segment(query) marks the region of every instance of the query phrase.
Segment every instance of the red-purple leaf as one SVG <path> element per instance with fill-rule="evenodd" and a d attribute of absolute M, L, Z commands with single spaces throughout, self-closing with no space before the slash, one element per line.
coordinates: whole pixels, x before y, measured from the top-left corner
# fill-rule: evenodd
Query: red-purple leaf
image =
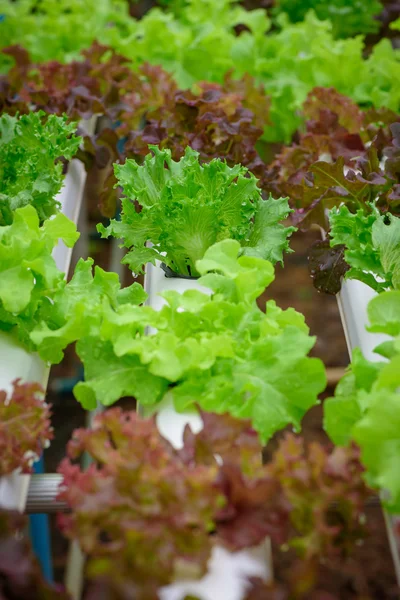
<path fill-rule="evenodd" d="M 347 130 L 350 134 L 358 134 L 362 128 L 363 122 L 363 114 L 359 107 L 349 98 L 341 94 L 333 88 L 315 87 L 308 95 L 303 107 L 303 113 L 306 119 L 309 119 L 315 122 L 323 122 L 327 112 L 336 117 L 338 124 Z"/>
<path fill-rule="evenodd" d="M 289 505 L 283 496 L 279 481 L 265 474 L 255 479 L 246 478 L 237 465 L 227 463 L 221 467 L 218 478 L 218 484 L 221 489 L 226 500 L 226 504 L 219 512 L 216 517 L 216 533 L 225 545 L 234 550 L 238 550 L 258 545 L 267 537 L 272 538 L 276 543 L 280 544 L 286 541 L 288 533 L 288 521 Z"/>

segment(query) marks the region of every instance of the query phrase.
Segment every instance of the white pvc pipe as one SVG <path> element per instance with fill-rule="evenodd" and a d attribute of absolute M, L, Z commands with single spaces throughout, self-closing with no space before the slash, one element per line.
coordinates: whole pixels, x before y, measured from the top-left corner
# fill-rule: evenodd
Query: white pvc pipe
<path fill-rule="evenodd" d="M 351 356 L 353 351 L 356 347 L 360 348 L 363 354 L 369 361 L 374 362 L 385 359 L 373 352 L 374 348 L 386 340 L 391 338 L 387 335 L 368 332 L 366 328 L 369 324 L 367 310 L 368 303 L 377 295 L 375 291 L 365 284 L 357 280 L 343 280 L 342 287 L 337 297 L 339 309 L 349 354 Z M 395 528 L 395 523 L 396 517 L 392 516 L 383 508 L 385 523 L 398 585 L 400 586 L 400 561 L 399 550 Z"/>
<path fill-rule="evenodd" d="M 11 392 L 14 379 L 19 379 L 23 382 L 37 382 L 46 390 L 49 373 L 49 366 L 44 363 L 36 353 L 29 353 L 18 343 L 12 335 L 0 331 L 0 390 Z M 83 192 L 85 180 L 85 173 L 82 163 L 76 160 L 72 160 L 69 165 L 68 171 L 62 188 L 57 198 L 61 204 L 61 209 L 64 214 L 76 222 L 78 218 Z M 29 485 L 30 476 L 15 472 L 9 475 L 0 478 L 0 507 L 24 511 L 27 493 Z M 72 250 L 66 247 L 61 240 L 52 253 L 57 266 L 62 272 L 67 273 L 69 268 Z"/>
<path fill-rule="evenodd" d="M 248 588 L 248 578 L 256 576 L 262 578 L 267 581 L 272 580 L 272 558 L 270 540 L 266 539 L 263 543 L 256 547 L 239 552 L 231 553 L 221 547 L 215 547 L 209 562 L 207 574 L 199 580 L 185 578 L 184 574 L 175 582 L 161 589 L 160 594 L 160 600 L 182 600 L 189 595 L 193 595 L 202 600 L 215 600 L 220 597 L 226 600 L 241 600 L 246 595 Z M 195 434 L 202 429 L 203 423 L 201 417 L 195 410 L 177 413 L 174 408 L 171 401 L 166 400 L 157 406 L 156 422 L 161 434 L 176 448 L 181 448 L 183 444 L 183 433 L 186 425 L 190 425 Z M 144 286 L 148 296 L 147 304 L 157 310 L 161 309 L 166 301 L 158 294 L 168 290 L 173 290 L 182 293 L 189 289 L 195 289 L 210 295 L 210 290 L 199 285 L 197 280 L 178 278 L 167 278 L 157 262 L 157 265 L 147 264 Z"/>

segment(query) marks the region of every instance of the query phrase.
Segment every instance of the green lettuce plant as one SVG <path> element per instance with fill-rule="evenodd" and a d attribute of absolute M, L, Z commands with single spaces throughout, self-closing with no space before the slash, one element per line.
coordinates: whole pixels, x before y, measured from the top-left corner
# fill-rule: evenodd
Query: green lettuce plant
<path fill-rule="evenodd" d="M 35 61 L 58 60 L 62 62 L 68 62 L 77 57 L 81 49 L 88 48 L 93 41 L 100 38 L 107 26 L 117 27 L 122 37 L 124 24 L 129 18 L 128 3 L 123 0 L 86 0 L 82 2 L 78 0 L 21 0 L 17 2 L 10 0 L 0 0 L 0 12 L 2 19 L 0 23 L 0 46 L 4 48 L 11 45 L 19 44 L 28 50 Z M 6 55 L 0 55 L 0 70 L 5 71 L 12 63 Z"/>
<path fill-rule="evenodd" d="M 354 351 L 351 365 L 349 371 L 337 386 L 334 397 L 327 399 L 324 404 L 324 427 L 333 442 L 339 445 L 347 445 L 354 440 L 361 448 L 361 460 L 366 469 L 366 476 L 368 484 L 385 492 L 384 499 L 388 509 L 398 513 L 400 509 L 400 472 L 398 468 L 400 445 L 400 291 L 394 290 L 382 293 L 371 300 L 368 306 L 369 325 L 368 330 L 377 333 L 383 333 L 393 337 L 376 348 L 375 352 L 384 357 L 386 361 L 371 362 L 365 359 L 358 348 Z"/>
<path fill-rule="evenodd" d="M 226 238 L 232 238 L 241 242 L 243 255 L 260 257 L 275 262 L 282 261 L 284 251 L 290 251 L 287 238 L 295 231 L 295 227 L 286 227 L 281 223 L 291 212 L 286 198 L 263 200 L 255 176 L 239 165 L 230 168 L 224 161 L 217 159 L 202 165 L 199 161 L 199 153 L 187 147 L 184 156 L 178 161 L 172 160 L 170 150 L 161 150 L 156 146 L 150 146 L 154 156 L 148 154 L 143 165 L 129 158 L 124 165 L 115 165 L 116 176 L 125 196 L 121 220 L 113 220 L 107 228 L 100 224 L 98 228 L 103 237 L 113 236 L 123 240 L 123 245 L 130 250 L 123 260 L 135 273 L 141 272 L 145 263 L 161 260 L 179 275 L 198 276 L 196 261 L 202 258 L 207 249 L 216 242 Z M 135 202 L 140 206 L 141 210 L 137 212 Z"/>
<path fill-rule="evenodd" d="M 267 302 L 265 314 L 256 304 L 256 299 L 274 278 L 273 267 L 268 261 L 252 256 L 238 256 L 241 244 L 234 240 L 224 240 L 210 247 L 196 266 L 201 276 L 199 284 L 213 291 L 211 296 L 196 290 L 188 290 L 182 295 L 172 290 L 163 294 L 165 305 L 160 311 L 132 304 L 129 291 L 117 292 L 117 283 L 110 285 L 112 274 L 106 274 L 97 268 L 93 279 L 88 263 L 81 262 L 73 279 L 57 297 L 45 320 L 33 330 L 31 337 L 42 357 L 47 360 L 61 359 L 64 347 L 78 339 L 77 351 L 84 365 L 85 380 L 77 384 L 73 393 L 86 409 L 94 408 L 98 403 L 111 405 L 124 395 L 134 396 L 143 406 L 155 408 L 165 398 L 170 398 L 179 412 L 198 404 L 203 410 L 221 413 L 227 412 L 236 417 L 249 419 L 264 442 L 289 423 L 298 429 L 303 415 L 317 400 L 317 395 L 325 388 L 325 374 L 321 360 L 307 356 L 315 341 L 309 334 L 303 316 L 292 309 L 283 311 L 272 301 Z M 133 289 L 136 301 L 143 301 L 143 292 Z M 149 327 L 157 331 L 151 335 L 146 334 Z"/>
<path fill-rule="evenodd" d="M 400 218 L 388 212 L 382 214 L 373 203 L 368 203 L 364 209 L 359 209 L 355 213 L 351 213 L 346 205 L 330 211 L 329 219 L 331 227 L 330 236 L 330 246 L 344 245 L 344 258 L 349 267 L 345 275 L 345 279 L 357 279 L 367 284 L 378 292 L 382 292 L 386 289 L 400 289 Z"/>
<path fill-rule="evenodd" d="M 320 20 L 329 20 L 332 24 L 332 28 L 335 38 L 339 38 L 347 37 L 359 34 L 374 33 L 378 31 L 380 26 L 379 22 L 376 18 L 383 9 L 383 4 L 377 0 L 307 0 L 300 2 L 296 0 L 276 0 L 273 13 L 277 15 L 283 12 L 287 14 L 291 22 L 295 23 L 303 20 L 309 10 L 313 9 Z"/>
<path fill-rule="evenodd" d="M 63 181 L 63 166 L 59 158 L 70 160 L 78 150 L 81 138 L 74 135 L 76 128 L 76 123 L 67 123 L 66 117 L 60 117 L 53 115 L 46 116 L 43 111 L 15 117 L 4 114 L 0 117 L 0 226 L 11 223 L 15 209 L 31 204 L 36 210 L 41 222 L 56 213 L 59 204 L 54 196 L 60 191 Z"/>
<path fill-rule="evenodd" d="M 73 246 L 79 235 L 73 222 L 60 213 L 40 224 L 38 215 L 33 206 L 29 205 L 15 210 L 13 224 L 0 226 L 0 330 L 13 332 L 29 349 L 33 349 L 28 334 L 41 319 L 42 312 L 51 306 L 51 299 L 58 287 L 64 285 L 64 273 L 58 270 L 51 252 L 61 238 L 68 247 Z"/>

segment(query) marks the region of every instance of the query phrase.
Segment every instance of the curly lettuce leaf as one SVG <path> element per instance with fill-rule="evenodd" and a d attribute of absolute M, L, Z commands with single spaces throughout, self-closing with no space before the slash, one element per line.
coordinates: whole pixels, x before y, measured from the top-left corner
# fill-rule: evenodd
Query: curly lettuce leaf
<path fill-rule="evenodd" d="M 203 258 L 197 262 L 197 270 L 202 276 L 199 281 L 200 285 L 210 288 L 217 294 L 220 290 L 221 275 L 213 274 L 215 272 L 231 279 L 231 289 L 234 294 L 230 297 L 233 301 L 250 303 L 257 299 L 274 279 L 274 270 L 271 262 L 255 257 L 248 258 L 244 256 L 238 257 L 240 247 L 237 241 L 228 239 L 218 243 L 208 249 Z M 222 295 L 229 296 L 226 288 Z"/>
<path fill-rule="evenodd" d="M 0 329 L 9 330 L 16 326 L 16 331 L 20 338 L 29 345 L 28 333 L 41 318 L 40 313 L 46 308 L 57 289 L 63 285 L 64 274 L 59 271 L 52 256 L 52 252 L 59 239 L 63 240 L 68 247 L 72 247 L 79 236 L 73 223 L 60 212 L 40 226 L 38 214 L 33 207 L 28 205 L 15 211 L 13 221 L 11 225 L 0 226 Z"/>
<path fill-rule="evenodd" d="M 115 170 L 118 182 L 127 197 L 123 202 L 121 221 L 113 220 L 107 228 L 99 224 L 98 229 L 103 237 L 112 236 L 123 239 L 123 245 L 131 249 L 123 260 L 135 272 L 141 272 L 146 261 L 154 263 L 158 257 L 179 274 L 197 276 L 196 261 L 202 259 L 207 249 L 220 239 L 231 238 L 241 241 L 245 253 L 274 261 L 281 261 L 283 251 L 288 249 L 288 237 L 294 231 L 293 227 L 285 227 L 279 222 L 291 212 L 285 199 L 263 201 L 255 177 L 240 165 L 231 167 L 217 158 L 203 165 L 199 161 L 199 153 L 187 147 L 184 156 L 177 162 L 172 160 L 170 151 L 151 146 L 154 155 L 148 154 L 142 166 L 132 159 L 128 159 L 124 165 L 116 165 Z M 142 211 L 136 212 L 134 201 L 139 203 Z M 146 247 L 147 242 L 153 243 L 151 248 Z"/>
<path fill-rule="evenodd" d="M 363 480 L 364 469 L 360 461 L 359 449 L 355 447 L 327 449 L 324 445 L 314 441 L 308 444 L 300 437 L 287 432 L 280 442 L 267 468 L 281 483 L 291 507 L 290 520 L 294 530 L 287 544 L 293 548 L 305 563 L 336 558 L 340 555 L 347 556 L 351 550 L 367 533 L 362 517 L 366 500 L 371 493 Z M 311 576 L 311 582 L 315 582 L 315 577 Z M 327 526 L 327 523 L 334 523 L 334 526 Z M 312 566 L 308 570 L 313 573 Z"/>
<path fill-rule="evenodd" d="M 87 49 L 82 51 L 79 58 L 66 64 L 61 63 L 53 59 L 45 62 L 35 62 L 26 49 L 18 45 L 8 47 L 2 51 L 16 62 L 7 74 L 0 77 L 0 99 L 2 110 L 12 115 L 42 110 L 46 113 L 55 114 L 61 116 L 65 114 L 73 120 L 89 119 L 95 115 L 104 114 L 114 121 L 124 114 L 124 121 L 133 122 L 133 116 L 128 120 L 130 104 L 134 104 L 136 124 L 144 114 L 141 105 L 149 106 L 151 96 L 154 103 L 159 91 L 162 98 L 168 87 L 174 89 L 175 85 L 171 76 L 162 71 L 161 67 L 151 67 L 147 64 L 142 65 L 136 74 L 130 66 L 128 59 L 118 54 L 109 47 L 95 42 Z M 128 91 L 134 88 L 138 92 L 132 97 Z M 85 145 L 89 140 L 85 137 Z M 151 86 L 147 85 L 150 78 Z M 103 133 L 102 140 L 107 136 Z"/>
<path fill-rule="evenodd" d="M 152 83 L 153 96 L 147 104 L 145 125 L 138 123 L 139 107 L 124 115 L 116 132 L 125 137 L 125 151 L 128 157 L 146 156 L 150 144 L 158 144 L 161 149 L 170 148 L 174 160 L 181 158 L 188 146 L 199 152 L 200 162 L 208 162 L 214 158 L 224 159 L 231 168 L 239 162 L 259 179 L 259 187 L 263 189 L 266 166 L 258 146 L 264 127 L 269 121 L 269 107 L 270 101 L 264 86 L 259 84 L 247 73 L 239 79 L 234 79 L 229 71 L 225 76 L 222 84 L 211 82 L 198 82 L 189 90 L 171 89 L 164 95 L 164 101 L 157 104 L 153 99 L 163 79 L 159 74 Z M 146 90 L 150 85 L 142 86 L 143 90 L 134 95 L 136 105 L 139 94 L 146 101 Z M 123 99 L 129 103 L 129 96 Z M 168 74 L 163 72 L 164 79 Z M 169 76 L 169 84 L 173 78 Z"/>
<path fill-rule="evenodd" d="M 76 386 L 75 393 L 84 406 L 92 408 L 97 401 L 110 405 L 122 395 L 133 395 L 144 405 L 155 406 L 169 393 L 180 412 L 196 404 L 205 410 L 250 419 L 262 440 L 267 440 L 275 432 L 291 422 L 298 429 L 303 415 L 317 400 L 317 396 L 325 387 L 325 373 L 321 361 L 307 356 L 315 341 L 309 334 L 303 317 L 291 309 L 283 311 L 270 301 L 264 314 L 258 307 L 255 300 L 273 279 L 272 264 L 257 257 L 239 256 L 240 244 L 234 240 L 223 240 L 209 249 L 196 268 L 205 275 L 198 282 L 212 290 L 212 297 L 197 290 L 189 290 L 182 294 L 171 290 L 162 294 L 167 304 L 158 312 L 147 306 L 114 305 L 106 301 L 96 312 L 102 323 L 96 336 L 83 336 L 76 347 L 85 367 L 85 381 Z M 153 334 L 147 335 L 147 327 L 152 327 Z"/>
<path fill-rule="evenodd" d="M 284 198 L 274 199 L 271 194 L 267 200 L 259 200 L 257 209 L 251 229 L 250 235 L 243 244 L 243 254 L 247 256 L 255 256 L 269 261 L 273 264 L 279 263 L 283 264 L 283 252 L 289 253 L 294 251 L 289 246 L 289 238 L 297 229 L 292 226 L 286 227 L 281 223 L 294 211 L 289 208 L 288 198 Z"/>
<path fill-rule="evenodd" d="M 329 218 L 331 228 L 330 235 L 330 243 L 332 247 L 339 245 L 345 245 L 344 258 L 350 269 L 345 273 L 345 278 L 352 279 L 358 279 L 366 283 L 378 292 L 387 289 L 398 289 L 400 285 L 400 218 L 388 212 L 381 214 L 374 204 L 368 204 L 364 209 L 360 209 L 353 213 L 344 205 L 330 211 Z"/>
<path fill-rule="evenodd" d="M 15 210 L 29 204 L 34 206 L 42 222 L 56 212 L 58 203 L 54 196 L 60 191 L 63 181 L 62 164 L 58 159 L 63 157 L 67 160 L 71 159 L 79 148 L 80 138 L 74 135 L 76 128 L 76 123 L 67 123 L 67 118 L 50 115 L 45 118 L 45 113 L 41 111 L 17 117 L 13 117 L 4 113 L 0 118 L 0 225 L 11 224 Z"/>
<path fill-rule="evenodd" d="M 380 208 L 386 206 L 395 211 L 398 198 L 396 182 L 398 178 L 397 171 L 399 149 L 397 140 L 398 114 L 388 108 L 361 110 L 353 100 L 333 88 L 315 87 L 308 95 L 300 113 L 307 122 L 304 131 L 300 130 L 294 141 L 279 152 L 264 175 L 264 187 L 275 195 L 290 196 L 292 206 L 297 209 L 293 219 L 304 228 L 315 223 L 326 230 L 326 210 L 345 202 L 353 211 L 364 206 L 366 202 L 378 199 Z M 385 161 L 381 161 L 382 156 L 388 157 Z"/>
<path fill-rule="evenodd" d="M 368 328 L 369 331 L 377 333 L 383 333 L 392 336 L 400 336 L 400 291 L 398 290 L 386 292 L 372 299 L 369 303 L 367 308 L 370 325 Z"/>
<path fill-rule="evenodd" d="M 74 395 L 84 408 L 88 410 L 94 410 L 100 404 L 107 406 L 114 404 L 120 397 L 132 396 L 144 405 L 151 404 L 161 400 L 168 385 L 168 381 L 150 372 L 146 366 L 141 364 L 140 359 L 134 355 L 116 356 L 112 346 L 109 342 L 102 342 L 96 337 L 87 337 L 80 340 L 77 345 L 77 352 L 85 367 L 85 381 L 77 384 L 74 389 Z"/>
<path fill-rule="evenodd" d="M 103 576 L 89 593 L 91 600 L 104 590 L 112 597 L 119 597 L 123 585 L 142 598 L 156 598 L 159 585 L 174 581 L 179 563 L 190 561 L 192 577 L 204 573 L 212 549 L 219 545 L 218 556 L 256 546 L 268 536 L 279 545 L 286 543 L 295 548 L 307 565 L 313 585 L 316 559 L 330 560 L 349 553 L 367 534 L 362 516 L 365 502 L 370 494 L 362 479 L 358 448 L 328 450 L 316 442 L 306 445 L 301 438 L 288 434 L 281 440 L 268 465 L 260 466 L 261 447 L 247 421 L 233 419 L 228 415 L 202 414 L 204 428 L 196 435 L 187 427 L 184 434 L 184 447 L 177 451 L 159 434 L 154 420 L 143 420 L 135 413 L 115 408 L 96 416 L 92 428 L 75 431 L 67 449 L 68 458 L 58 468 L 64 479 L 61 496 L 71 509 L 59 521 L 68 538 L 77 540 L 88 556 L 88 575 L 95 578 L 100 570 Z M 183 583 L 179 597 L 202 597 L 210 576 L 210 570 L 206 580 Z M 87 451 L 93 464 L 87 471 L 75 463 Z M 247 600 L 269 598 L 268 590 L 263 587 L 263 593 L 246 595 Z"/>
<path fill-rule="evenodd" d="M 140 304 L 145 301 L 147 296 L 140 284 L 134 283 L 127 288 L 120 289 L 119 276 L 115 273 L 107 272 L 96 265 L 93 276 L 92 270 L 93 264 L 93 259 L 84 260 L 80 259 L 70 282 L 61 286 L 52 297 L 52 303 L 42 315 L 42 321 L 31 332 L 30 337 L 42 359 L 53 364 L 59 363 L 62 359 L 64 349 L 70 344 L 88 336 L 95 336 L 99 334 L 103 316 L 102 309 L 105 304 L 109 305 L 115 308 L 122 305 Z"/>

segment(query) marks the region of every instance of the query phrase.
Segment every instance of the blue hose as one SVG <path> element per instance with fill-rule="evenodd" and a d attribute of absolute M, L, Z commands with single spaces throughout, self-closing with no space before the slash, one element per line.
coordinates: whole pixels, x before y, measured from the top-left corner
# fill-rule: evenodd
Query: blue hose
<path fill-rule="evenodd" d="M 53 568 L 51 552 L 50 532 L 48 515 L 44 514 L 34 514 L 29 517 L 29 525 L 30 535 L 34 552 L 41 566 L 42 572 L 44 577 L 49 583 L 53 583 L 54 579 L 53 574 Z M 40 474 L 44 474 L 44 461 L 42 456 L 34 465 L 34 473 Z"/>

